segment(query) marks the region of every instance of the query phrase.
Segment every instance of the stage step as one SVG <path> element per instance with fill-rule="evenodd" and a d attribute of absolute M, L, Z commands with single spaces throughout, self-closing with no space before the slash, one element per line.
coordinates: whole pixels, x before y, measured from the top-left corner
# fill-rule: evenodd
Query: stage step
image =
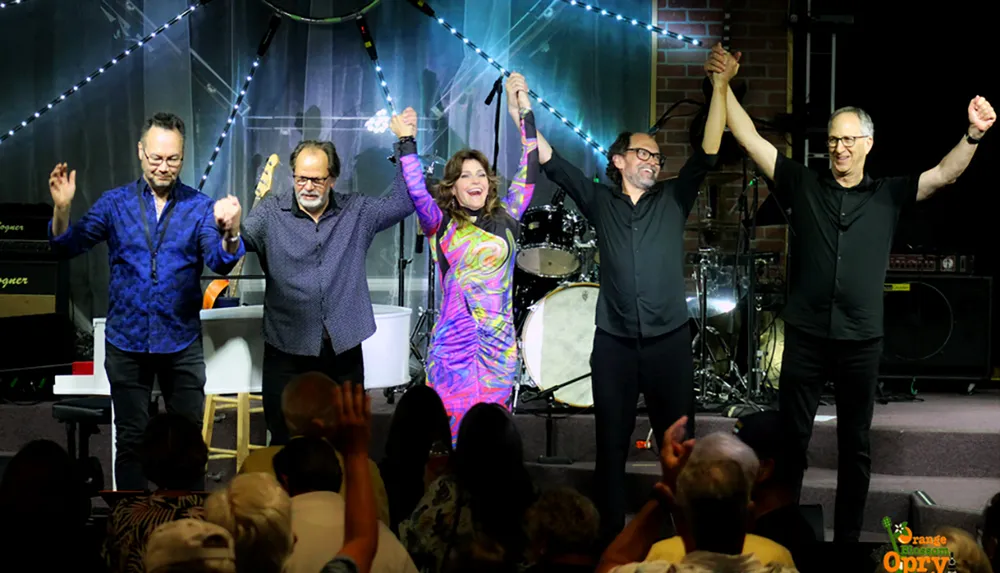
<path fill-rule="evenodd" d="M 1000 395 L 993 391 L 987 395 L 935 395 L 924 402 L 876 404 L 871 434 L 872 473 L 885 475 L 988 478 L 1000 475 L 1000 455 L 984 455 L 984 452 L 1000 452 Z M 588 412 L 571 415 L 560 414 L 553 420 L 555 452 L 576 461 L 593 462 L 596 458 L 593 415 Z M 809 463 L 812 468 L 837 469 L 837 438 L 834 406 L 820 406 L 809 449 Z M 543 415 L 525 409 L 518 410 L 517 424 L 522 434 L 527 460 L 546 453 L 546 423 Z M 696 419 L 696 438 L 716 431 L 731 432 L 735 419 L 712 414 L 699 414 Z M 650 426 L 645 415 L 637 419 L 631 443 L 648 438 Z M 656 453 L 631 447 L 629 461 L 655 461 Z"/>
<path fill-rule="evenodd" d="M 974 524 L 968 529 L 991 496 L 1000 491 L 1000 479 L 978 478 L 946 478 L 934 476 L 901 476 L 873 474 L 866 506 L 863 531 L 874 533 L 882 531 L 881 519 L 887 515 L 896 523 L 903 521 L 917 523 L 921 532 L 945 524 L 959 526 L 974 532 Z M 593 462 L 579 462 L 568 465 L 548 465 L 535 462 L 529 464 L 529 469 L 539 484 L 571 486 L 589 496 L 593 496 Z M 836 470 L 812 468 L 806 472 L 803 484 L 801 504 L 823 504 L 825 528 L 833 528 L 836 485 Z M 660 475 L 658 461 L 645 462 L 628 462 L 626 470 L 627 510 L 632 513 L 641 508 Z M 923 491 L 935 505 L 924 502 L 920 508 L 911 499 L 915 491 Z"/>

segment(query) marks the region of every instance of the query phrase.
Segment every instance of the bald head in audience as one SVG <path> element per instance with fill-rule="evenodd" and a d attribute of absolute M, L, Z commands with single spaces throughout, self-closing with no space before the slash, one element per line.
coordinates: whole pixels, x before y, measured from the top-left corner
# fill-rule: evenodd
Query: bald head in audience
<path fill-rule="evenodd" d="M 704 461 L 731 460 L 738 464 L 751 484 L 755 483 L 760 467 L 760 463 L 753 449 L 731 433 L 717 432 L 698 440 L 689 458 L 688 463 Z"/>
<path fill-rule="evenodd" d="M 332 390 L 337 384 L 333 379 L 322 373 L 313 371 L 302 374 L 292 379 L 282 392 L 282 411 L 290 437 L 311 435 L 324 436 L 330 431 L 335 422 L 332 403 Z"/>

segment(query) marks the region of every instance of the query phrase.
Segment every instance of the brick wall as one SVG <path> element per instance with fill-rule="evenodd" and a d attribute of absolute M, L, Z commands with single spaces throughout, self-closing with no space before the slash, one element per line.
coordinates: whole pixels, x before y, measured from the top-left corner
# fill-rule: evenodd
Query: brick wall
<path fill-rule="evenodd" d="M 732 49 L 743 52 L 738 78 L 747 83 L 747 91 L 742 103 L 751 116 L 767 120 L 786 111 L 786 92 L 788 41 L 786 21 L 788 0 L 734 0 L 730 19 Z M 702 86 L 707 48 L 692 46 L 673 39 L 659 37 L 657 43 L 656 113 L 658 118 L 673 103 L 685 98 L 705 102 Z M 657 0 L 657 24 L 673 31 L 702 39 L 709 47 L 722 38 L 725 0 Z M 671 117 L 657 136 L 661 149 L 669 157 L 664 171 L 666 176 L 675 175 L 691 151 L 689 130 L 691 117 Z M 718 218 L 730 222 L 735 221 L 736 213 L 729 214 L 737 199 L 742 183 L 738 181 L 719 187 Z M 758 228 L 757 250 L 782 252 L 786 233 L 783 227 Z M 724 231 L 713 242 L 732 252 L 735 247 L 735 234 Z M 699 244 L 699 233 L 689 229 L 686 241 L 687 251 L 697 251 Z M 783 153 L 786 144 L 782 137 L 766 135 Z M 722 172 L 743 173 L 739 162 L 721 168 Z M 692 114 L 697 108 L 683 104 L 674 111 L 679 114 Z M 696 224 L 700 215 L 696 206 L 688 224 Z M 702 193 L 698 203 L 703 209 L 707 200 L 707 193 Z M 767 196 L 766 186 L 760 185 L 760 202 Z"/>

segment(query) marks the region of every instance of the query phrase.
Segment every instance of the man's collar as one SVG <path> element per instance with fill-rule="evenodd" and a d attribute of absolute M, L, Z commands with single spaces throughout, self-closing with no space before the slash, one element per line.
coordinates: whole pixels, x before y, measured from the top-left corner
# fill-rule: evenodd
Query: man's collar
<path fill-rule="evenodd" d="M 867 170 L 865 170 L 861 181 L 856 185 L 852 187 L 846 187 L 840 184 L 834 175 L 832 170 L 828 170 L 826 173 L 826 179 L 828 183 L 836 188 L 845 190 L 866 189 L 873 184 L 874 180 L 870 175 Z"/>
<path fill-rule="evenodd" d="M 295 191 L 293 190 L 291 194 L 291 204 L 281 209 L 288 210 L 292 212 L 294 216 L 302 218 L 312 218 L 298 203 Z M 321 216 L 325 215 L 328 211 L 333 211 L 336 213 L 339 209 L 334 192 L 331 189 L 328 193 L 328 203 Z"/>
<path fill-rule="evenodd" d="M 153 195 L 152 190 L 144 176 L 140 176 L 135 183 L 139 192 L 144 196 L 147 194 Z M 183 185 L 179 177 L 178 177 L 170 189 L 167 198 L 169 200 L 174 198 L 176 189 L 180 186 Z"/>

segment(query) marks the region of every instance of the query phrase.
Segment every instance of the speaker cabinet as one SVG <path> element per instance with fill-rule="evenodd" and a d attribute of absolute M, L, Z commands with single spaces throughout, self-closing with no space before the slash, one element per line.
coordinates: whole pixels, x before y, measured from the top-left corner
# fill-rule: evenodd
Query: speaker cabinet
<path fill-rule="evenodd" d="M 992 279 L 987 277 L 948 275 L 924 275 L 892 273 L 886 277 L 884 297 L 884 322 L 885 334 L 879 374 L 884 378 L 965 379 L 983 380 L 990 376 Z"/>

